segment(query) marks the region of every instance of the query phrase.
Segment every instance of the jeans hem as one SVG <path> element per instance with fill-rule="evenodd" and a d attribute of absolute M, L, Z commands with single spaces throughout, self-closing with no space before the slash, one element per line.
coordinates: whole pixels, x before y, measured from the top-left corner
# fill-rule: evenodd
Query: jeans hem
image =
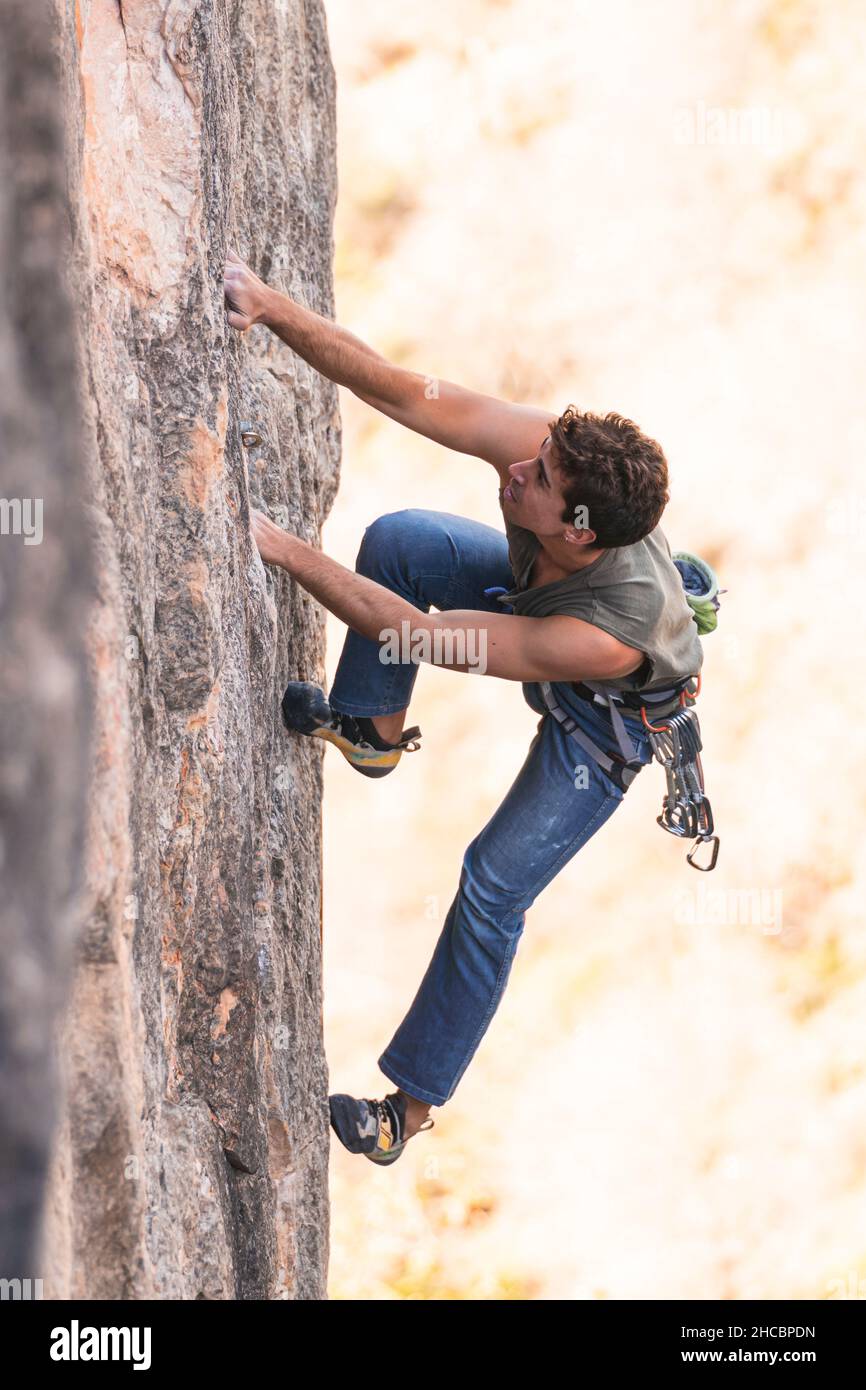
<path fill-rule="evenodd" d="M 439 1107 L 445 1103 L 448 1097 L 443 1098 L 436 1094 L 416 1086 L 398 1073 L 392 1066 L 384 1064 L 384 1053 L 378 1060 L 377 1065 L 386 1077 L 408 1093 L 419 1100 Z"/>
<path fill-rule="evenodd" d="M 396 704 L 384 709 L 378 706 L 364 705 L 353 703 L 343 703 L 335 704 L 329 695 L 328 703 L 335 712 L 368 717 L 387 715 L 403 711 L 408 708 L 406 702 Z"/>

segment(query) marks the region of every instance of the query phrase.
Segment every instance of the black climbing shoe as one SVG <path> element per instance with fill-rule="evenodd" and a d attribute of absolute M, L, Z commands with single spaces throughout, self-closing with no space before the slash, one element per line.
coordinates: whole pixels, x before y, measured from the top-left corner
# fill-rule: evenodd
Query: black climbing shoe
<path fill-rule="evenodd" d="M 393 771 L 404 751 L 418 751 L 421 731 L 418 725 L 404 731 L 398 741 L 393 743 L 382 738 L 376 730 L 371 718 L 351 715 L 332 710 L 322 688 L 310 682 L 295 681 L 288 683 L 281 705 L 284 725 L 290 730 L 322 739 L 335 745 L 356 770 L 369 777 L 382 777 Z"/>
<path fill-rule="evenodd" d="M 357 1099 L 346 1094 L 337 1094 L 329 1097 L 331 1126 L 343 1145 L 352 1153 L 362 1153 L 373 1162 L 384 1165 L 395 1162 L 401 1155 L 408 1141 L 404 1136 L 406 1100 L 398 1091 L 387 1095 L 384 1100 Z M 420 1127 L 418 1132 L 432 1128 L 435 1122 L 429 1116 Z"/>

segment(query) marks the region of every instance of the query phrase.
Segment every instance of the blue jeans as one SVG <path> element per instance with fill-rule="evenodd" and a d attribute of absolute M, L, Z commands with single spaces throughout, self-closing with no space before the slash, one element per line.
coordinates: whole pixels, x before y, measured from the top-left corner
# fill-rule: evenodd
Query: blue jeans
<path fill-rule="evenodd" d="M 434 953 L 410 1008 L 377 1063 L 384 1075 L 412 1096 L 439 1107 L 449 1100 L 481 1041 L 504 992 L 528 911 L 540 892 L 614 812 L 624 797 L 622 792 L 546 710 L 535 682 L 522 684 L 524 699 L 541 717 L 522 766 L 504 800 L 464 853 L 458 888 L 445 919 Z M 504 608 L 483 592 L 494 585 L 514 589 L 505 534 L 492 527 L 450 513 L 411 508 L 383 515 L 365 530 L 355 569 L 401 595 L 421 611 L 467 609 L 502 612 Z M 378 643 L 349 630 L 328 699 L 335 710 L 368 716 L 407 708 L 419 667 L 414 662 L 382 664 Z M 608 714 L 576 696 L 567 683 L 554 683 L 553 690 L 561 707 L 607 752 L 618 749 Z M 647 764 L 653 755 L 641 725 L 626 721 L 638 757 Z"/>

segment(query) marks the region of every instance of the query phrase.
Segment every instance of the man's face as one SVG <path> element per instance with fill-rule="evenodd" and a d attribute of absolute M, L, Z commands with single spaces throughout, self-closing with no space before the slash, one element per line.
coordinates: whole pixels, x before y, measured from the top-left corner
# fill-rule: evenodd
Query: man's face
<path fill-rule="evenodd" d="M 566 538 L 576 543 L 591 544 L 596 540 L 594 533 L 585 529 L 576 529 L 570 522 L 563 520 L 566 503 L 563 491 L 561 474 L 551 439 L 548 434 L 534 458 L 512 464 L 508 468 L 509 480 L 502 493 L 503 514 L 508 520 L 533 532 L 540 538 Z"/>

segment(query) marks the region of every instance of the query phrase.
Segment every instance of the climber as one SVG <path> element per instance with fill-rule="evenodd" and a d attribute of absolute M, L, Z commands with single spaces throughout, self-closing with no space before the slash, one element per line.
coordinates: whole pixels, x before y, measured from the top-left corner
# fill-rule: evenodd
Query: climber
<path fill-rule="evenodd" d="M 382 1100 L 330 1097 L 331 1125 L 346 1148 L 380 1164 L 396 1161 L 411 1136 L 433 1124 L 427 1113 L 450 1100 L 501 1000 L 528 911 L 542 890 L 614 813 L 635 775 L 653 756 L 648 733 L 630 699 L 652 710 L 654 720 L 676 708 L 702 664 L 701 640 L 659 519 L 669 498 L 667 464 L 660 446 L 619 414 L 600 416 L 570 407 L 561 413 L 504 401 L 395 366 L 345 329 L 268 287 L 232 252 L 223 273 L 229 323 L 240 332 L 263 323 L 317 370 L 390 418 L 458 452 L 479 457 L 496 468 L 505 532 L 446 511 L 409 508 L 384 514 L 366 528 L 353 572 L 254 510 L 251 529 L 263 561 L 283 568 L 349 628 L 329 696 L 311 682 L 291 682 L 282 701 L 283 720 L 295 732 L 329 739 L 364 775 L 389 775 L 405 751 L 417 751 L 420 729 L 403 730 L 418 661 L 380 661 L 383 639 L 408 620 L 414 632 L 472 635 L 486 654 L 482 673 L 520 682 L 526 703 L 541 717 L 522 766 L 502 803 L 464 852 L 458 888 L 423 980 L 407 1013 L 377 1064 L 396 1088 Z M 459 650 L 437 663 L 466 673 L 478 671 Z M 631 757 L 621 750 L 627 721 Z"/>

